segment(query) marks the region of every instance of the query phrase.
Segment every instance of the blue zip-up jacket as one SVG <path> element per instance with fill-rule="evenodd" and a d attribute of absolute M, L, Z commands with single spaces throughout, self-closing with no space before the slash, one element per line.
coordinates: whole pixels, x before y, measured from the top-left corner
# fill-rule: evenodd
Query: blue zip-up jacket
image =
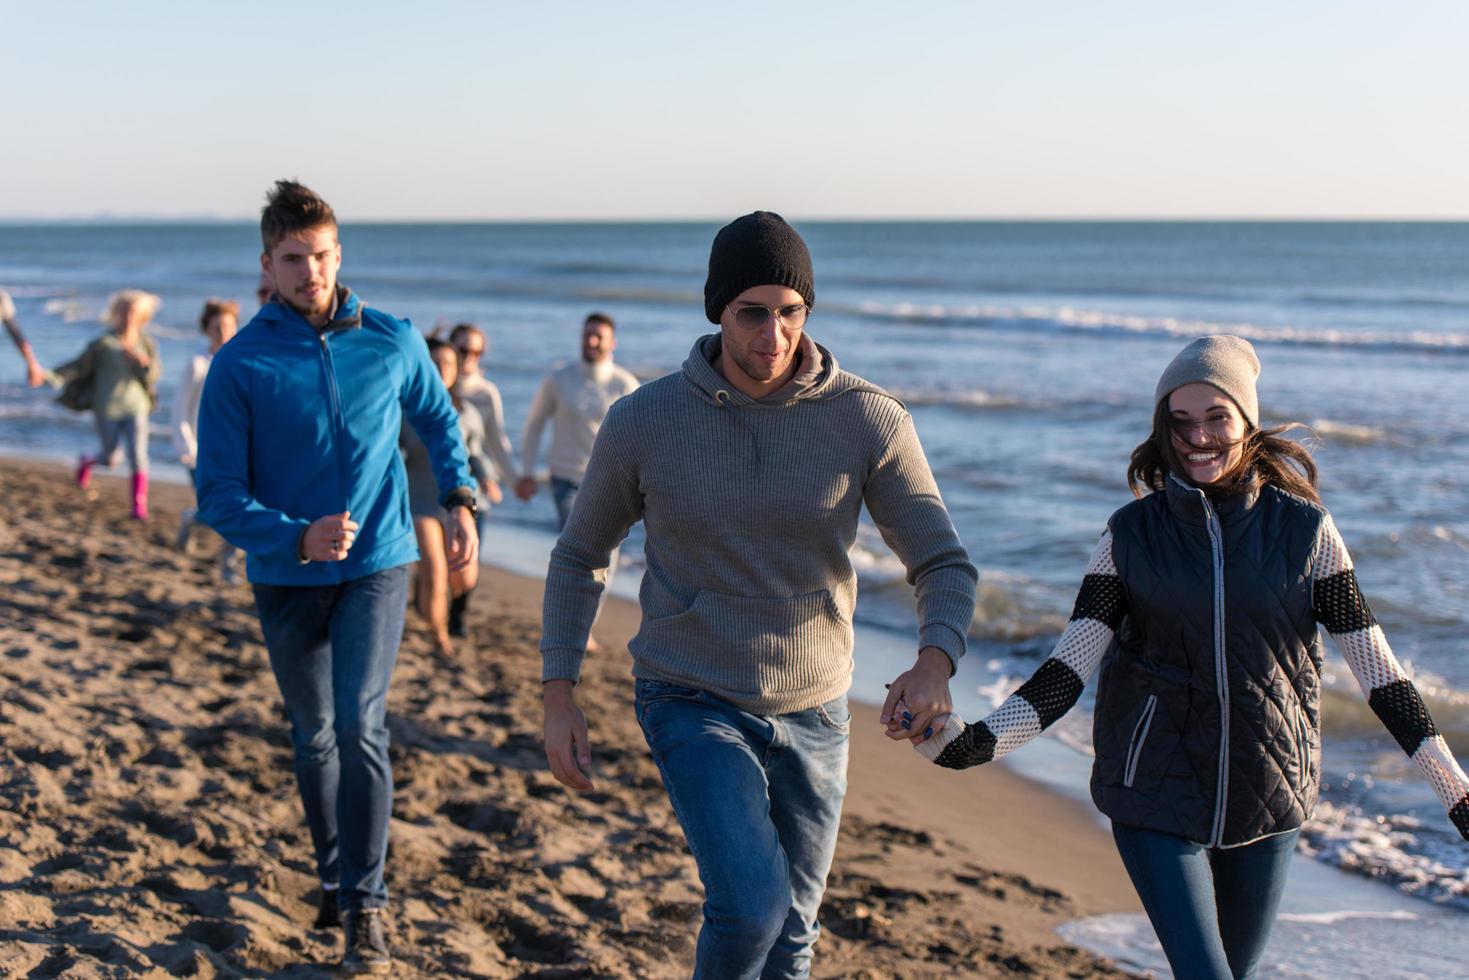
<path fill-rule="evenodd" d="M 453 405 L 422 339 L 409 323 L 365 306 L 342 286 L 335 319 L 319 332 L 294 310 L 280 302 L 270 302 L 215 355 L 202 393 L 196 475 L 199 519 L 248 554 L 247 575 L 251 583 L 300 586 L 335 585 L 419 558 L 406 492 L 406 474 L 398 448 L 400 420 L 405 417 L 430 451 L 441 499 L 457 488 L 474 486 Z M 355 543 L 344 561 L 301 563 L 298 550 L 302 532 L 317 518 L 345 511 L 361 526 Z"/>

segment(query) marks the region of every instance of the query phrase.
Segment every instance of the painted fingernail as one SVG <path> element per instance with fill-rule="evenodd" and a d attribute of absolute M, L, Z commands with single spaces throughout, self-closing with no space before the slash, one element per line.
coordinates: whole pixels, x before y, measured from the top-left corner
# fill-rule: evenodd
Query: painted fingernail
<path fill-rule="evenodd" d="M 905 718 L 901 725 L 902 729 L 907 730 L 911 730 L 911 718 Z"/>
<path fill-rule="evenodd" d="M 933 730 L 931 726 L 926 728 L 924 734 L 925 739 L 931 738 L 933 734 Z"/>

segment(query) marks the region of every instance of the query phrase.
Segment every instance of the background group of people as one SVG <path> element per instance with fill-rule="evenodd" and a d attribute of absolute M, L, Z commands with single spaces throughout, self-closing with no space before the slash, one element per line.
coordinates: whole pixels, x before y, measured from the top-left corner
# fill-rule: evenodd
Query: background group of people
<path fill-rule="evenodd" d="M 483 329 L 469 321 L 436 330 L 425 338 L 438 375 L 451 396 L 479 495 L 476 522 L 482 538 L 490 509 L 503 501 L 502 484 L 510 483 L 520 501 L 530 501 L 539 491 L 538 456 L 546 424 L 553 426 L 548 456 L 549 485 L 559 530 L 565 523 L 588 462 L 597 431 L 611 403 L 639 386 L 635 376 L 613 362 L 617 327 L 611 316 L 596 311 L 587 316 L 580 337 L 580 358 L 550 372 L 535 394 L 523 432 L 521 466 L 515 462 L 499 389 L 482 371 L 488 341 Z M 161 303 L 158 295 L 128 288 L 110 296 L 102 318 L 109 328 L 76 358 L 50 371 L 41 365 L 22 330 L 10 295 L 0 289 L 0 318 L 26 363 L 27 381 L 33 388 L 49 383 L 60 389 L 59 402 L 69 409 L 92 412 L 99 443 L 97 451 L 80 455 L 76 470 L 77 486 L 88 489 L 95 469 L 113 467 L 125 460 L 131 481 L 132 516 L 140 521 L 148 518 L 150 417 L 158 405 L 158 385 L 164 366 L 149 328 Z M 438 652 L 452 656 L 454 637 L 467 637 L 465 618 L 478 577 L 477 566 L 448 572 L 443 523 L 431 466 L 423 443 L 405 421 L 401 427 L 400 446 L 407 472 L 408 503 L 421 556 L 412 592 L 414 606 L 431 631 Z M 240 304 L 212 297 L 205 302 L 197 323 L 208 345 L 189 357 L 177 384 L 169 424 L 174 451 L 194 487 L 202 394 L 213 357 L 240 329 Z M 215 560 L 226 585 L 239 581 L 241 551 L 223 540 Z M 185 509 L 175 538 L 178 549 L 187 551 L 199 522 L 197 508 Z M 269 276 L 262 274 L 255 294 L 260 307 L 270 302 L 275 289 Z"/>

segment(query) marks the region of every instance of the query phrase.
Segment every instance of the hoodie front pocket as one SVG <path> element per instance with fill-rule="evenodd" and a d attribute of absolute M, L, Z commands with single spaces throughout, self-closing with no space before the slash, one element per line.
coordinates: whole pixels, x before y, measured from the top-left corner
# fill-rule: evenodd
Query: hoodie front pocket
<path fill-rule="evenodd" d="M 1137 765 L 1147 738 L 1156 709 L 1157 696 L 1151 693 L 1146 700 L 1133 731 L 1128 751 L 1123 783 L 1125 787 L 1132 788 L 1136 775 Z"/>
<path fill-rule="evenodd" d="M 770 694 L 815 689 L 832 682 L 850 667 L 851 630 L 829 591 L 820 590 L 791 597 L 742 596 L 702 590 L 685 612 L 644 622 L 645 641 L 639 654 L 666 677 L 686 677 L 696 674 L 723 692 L 742 695 Z"/>

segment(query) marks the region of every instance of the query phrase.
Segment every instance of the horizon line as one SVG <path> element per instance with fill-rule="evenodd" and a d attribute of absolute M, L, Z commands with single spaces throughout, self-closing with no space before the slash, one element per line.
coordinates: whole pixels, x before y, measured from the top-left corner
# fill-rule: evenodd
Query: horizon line
<path fill-rule="evenodd" d="M 835 224 L 890 224 L 913 223 L 938 224 L 987 223 L 1108 223 L 1171 224 L 1198 223 L 1409 223 L 1436 224 L 1469 223 L 1469 216 L 1375 215 L 1197 215 L 1162 216 L 1101 214 L 1068 216 L 1047 215 L 883 216 L 796 216 L 791 217 L 792 222 Z M 345 221 L 339 219 L 340 225 L 626 225 L 723 224 L 731 220 L 728 215 L 714 216 L 652 217 L 551 217 L 517 216 L 450 218 L 436 217 L 392 217 L 372 216 Z M 254 226 L 259 220 L 252 216 L 225 216 L 206 214 L 168 216 L 144 214 L 117 215 L 102 213 L 87 215 L 38 215 L 0 216 L 0 227 L 71 225 L 219 225 Z"/>

